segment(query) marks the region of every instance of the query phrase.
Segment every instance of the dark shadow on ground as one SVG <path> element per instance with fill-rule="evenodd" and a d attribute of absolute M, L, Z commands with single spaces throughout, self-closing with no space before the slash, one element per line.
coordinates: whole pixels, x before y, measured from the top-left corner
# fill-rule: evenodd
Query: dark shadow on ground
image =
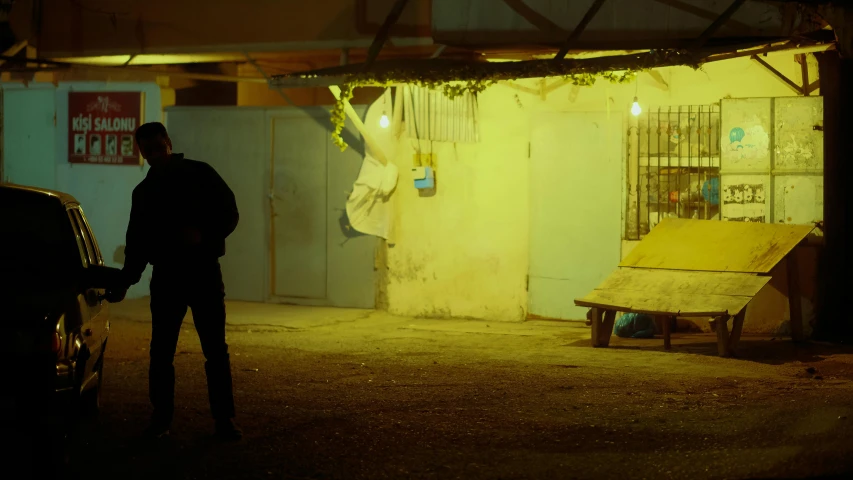
<path fill-rule="evenodd" d="M 742 360 L 772 365 L 782 365 L 796 362 L 807 363 L 825 362 L 832 363 L 832 355 L 853 353 L 853 347 L 812 342 L 794 343 L 788 338 L 772 338 L 743 336 L 738 344 L 735 358 Z M 710 356 L 718 356 L 716 337 L 711 334 L 673 334 L 671 352 Z M 657 336 L 653 339 L 637 339 L 621 338 L 614 335 L 611 339 L 610 348 L 618 350 L 636 350 L 665 352 L 662 336 Z M 592 348 L 588 339 L 571 342 L 569 346 L 587 347 Z"/>

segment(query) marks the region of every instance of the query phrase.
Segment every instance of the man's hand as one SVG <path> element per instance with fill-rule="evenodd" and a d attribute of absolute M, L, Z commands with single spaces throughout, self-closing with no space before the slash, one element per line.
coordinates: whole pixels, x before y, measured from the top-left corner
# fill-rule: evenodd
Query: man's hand
<path fill-rule="evenodd" d="M 110 289 L 105 292 L 104 299 L 111 303 L 118 303 L 124 300 L 126 296 L 127 292 L 127 288 L 119 288 L 115 289 Z"/>

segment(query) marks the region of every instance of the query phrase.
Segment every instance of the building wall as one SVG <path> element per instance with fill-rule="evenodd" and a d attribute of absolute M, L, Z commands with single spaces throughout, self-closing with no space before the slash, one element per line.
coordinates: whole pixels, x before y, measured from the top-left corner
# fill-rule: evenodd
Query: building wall
<path fill-rule="evenodd" d="M 510 320 L 523 318 L 526 307 L 525 285 L 528 265 L 528 120 L 526 116 L 506 115 L 501 102 L 481 101 L 480 144 L 451 144 L 422 142 L 422 151 L 436 153 L 436 196 L 423 198 L 414 187 L 411 166 L 417 143 L 404 138 L 399 144 L 395 158 L 400 170 L 395 202 L 396 243 L 388 252 L 388 299 L 390 312 L 403 315 L 438 317 L 452 316 Z M 375 121 L 368 115 L 368 124 L 375 125 Z"/>
<path fill-rule="evenodd" d="M 637 83 L 621 85 L 600 81 L 591 87 L 562 86 L 545 99 L 501 85 L 492 86 L 479 96 L 481 142 L 477 144 L 421 144 L 422 150 L 437 153 L 436 195 L 422 198 L 414 188 L 410 170 L 416 142 L 406 138 L 395 140 L 390 129 L 378 128 L 381 101 L 371 107 L 366 123 L 377 135 L 401 171 L 395 196 L 395 242 L 388 245 L 386 285 L 388 308 L 393 313 L 418 316 L 447 316 L 519 321 L 526 318 L 528 306 L 526 283 L 529 265 L 530 189 L 528 153 L 532 116 L 541 111 L 574 112 L 626 112 L 636 94 L 643 107 L 653 106 L 710 104 L 726 97 L 762 97 L 795 95 L 792 90 L 753 61 L 742 58 L 707 65 L 698 70 L 687 67 L 658 69 L 663 84 L 648 74 L 641 74 Z M 792 79 L 799 79 L 800 68 L 791 55 L 770 55 L 765 59 Z M 751 318 L 746 327 L 781 323 L 777 314 L 769 313 L 758 320 Z M 566 178 L 566 188 L 588 189 L 582 179 Z M 539 88 L 538 79 L 518 82 L 530 88 Z M 567 216 L 585 205 L 566 205 Z M 621 217 L 622 211 L 614 208 L 609 214 Z M 596 192 L 587 191 L 589 198 L 595 198 Z M 610 266 L 601 265 L 601 270 L 610 270 Z"/>
<path fill-rule="evenodd" d="M 146 97 L 142 121 L 160 121 L 162 117 L 160 87 L 153 83 L 124 83 L 78 82 L 57 85 L 37 83 L 26 86 L 16 83 L 1 83 L 4 97 L 4 181 L 64 191 L 73 195 L 79 200 L 96 235 L 107 265 L 115 267 L 122 267 L 126 228 L 130 211 L 132 190 L 145 176 L 148 167 L 70 164 L 67 160 L 68 132 L 68 91 L 142 91 Z M 141 282 L 129 290 L 130 298 L 148 295 L 149 269 Z"/>

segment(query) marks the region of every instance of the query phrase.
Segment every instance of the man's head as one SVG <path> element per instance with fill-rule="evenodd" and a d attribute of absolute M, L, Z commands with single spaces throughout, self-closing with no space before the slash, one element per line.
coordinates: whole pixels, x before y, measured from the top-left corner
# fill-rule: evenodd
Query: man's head
<path fill-rule="evenodd" d="M 168 161 L 171 156 L 172 150 L 172 144 L 164 125 L 158 122 L 150 122 L 142 125 L 136 130 L 135 135 L 138 146 L 142 155 L 148 162 L 153 167 L 164 164 Z"/>

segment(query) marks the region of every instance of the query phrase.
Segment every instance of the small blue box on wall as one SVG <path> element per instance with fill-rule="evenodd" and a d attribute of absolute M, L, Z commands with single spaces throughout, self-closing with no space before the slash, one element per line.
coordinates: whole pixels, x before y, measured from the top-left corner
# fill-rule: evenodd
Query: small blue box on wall
<path fill-rule="evenodd" d="M 429 189 L 434 188 L 435 184 L 433 168 L 429 167 L 416 167 L 412 169 L 414 181 L 415 189 Z"/>

